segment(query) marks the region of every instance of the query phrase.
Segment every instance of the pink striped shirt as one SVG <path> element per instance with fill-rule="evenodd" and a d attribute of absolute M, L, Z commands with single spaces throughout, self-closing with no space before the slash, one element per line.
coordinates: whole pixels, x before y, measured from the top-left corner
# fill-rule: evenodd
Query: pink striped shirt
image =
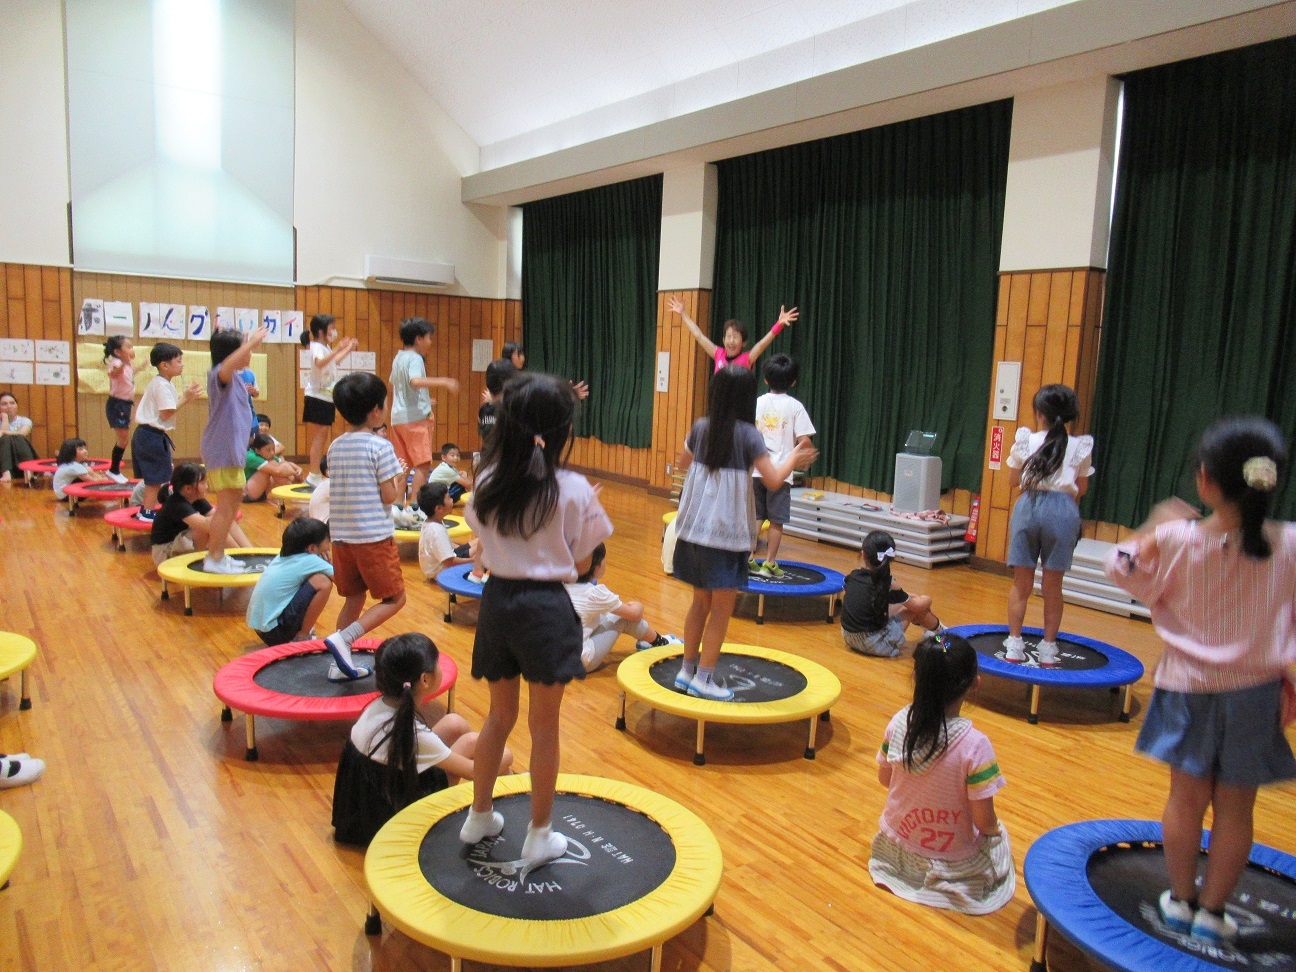
<path fill-rule="evenodd" d="M 1188 693 L 1213 693 L 1243 689 L 1279 680 L 1286 666 L 1296 661 L 1296 524 L 1269 522 L 1264 529 L 1273 551 L 1270 559 L 1254 559 L 1242 553 L 1239 533 L 1225 535 L 1202 528 L 1200 522 L 1183 520 L 1162 524 L 1156 530 L 1158 555 L 1151 563 L 1123 557 L 1137 553 L 1137 540 L 1119 543 L 1107 557 L 1106 576 L 1150 608 L 1152 621 L 1166 648 L 1153 676 L 1157 688 Z"/>

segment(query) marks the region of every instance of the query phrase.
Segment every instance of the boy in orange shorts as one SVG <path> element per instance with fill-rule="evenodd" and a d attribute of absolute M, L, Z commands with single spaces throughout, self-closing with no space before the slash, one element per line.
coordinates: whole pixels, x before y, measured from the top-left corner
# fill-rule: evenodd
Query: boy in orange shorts
<path fill-rule="evenodd" d="M 454 379 L 427 376 L 424 357 L 431 349 L 435 326 L 422 318 L 410 318 L 401 323 L 400 332 L 403 348 L 394 356 L 391 373 L 392 401 L 389 436 L 397 456 L 415 473 L 407 497 L 403 494 L 398 498 L 401 505 L 413 504 L 432 467 L 434 456 L 433 449 L 434 415 L 430 389 L 439 387 L 458 393 L 459 385 Z"/>
<path fill-rule="evenodd" d="M 330 480 L 330 530 L 336 591 L 346 600 L 337 620 L 338 629 L 324 640 L 335 662 L 328 674 L 329 681 L 339 682 L 365 678 L 371 670 L 352 664 L 351 646 L 357 638 L 395 616 L 406 604 L 404 581 L 389 508 L 402 496 L 408 469 L 398 459 L 390 441 L 376 432 L 385 422 L 386 386 L 376 375 L 356 371 L 340 379 L 333 390 L 334 405 L 351 428 L 332 442 L 327 457 Z M 365 609 L 366 596 L 371 595 L 379 602 Z"/>

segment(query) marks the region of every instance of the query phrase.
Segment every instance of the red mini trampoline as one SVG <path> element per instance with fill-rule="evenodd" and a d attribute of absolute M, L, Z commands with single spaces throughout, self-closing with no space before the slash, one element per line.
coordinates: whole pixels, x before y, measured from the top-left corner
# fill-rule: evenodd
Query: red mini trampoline
<path fill-rule="evenodd" d="M 231 721 L 235 709 L 245 714 L 247 743 L 245 758 L 250 761 L 258 760 L 255 732 L 255 716 L 261 716 L 296 721 L 353 721 L 378 696 L 372 675 L 354 682 L 330 683 L 326 675 L 332 659 L 321 639 L 283 644 L 251 652 L 227 664 L 216 673 L 213 682 L 214 693 L 225 705 L 220 718 L 225 722 Z M 444 651 L 439 658 L 443 680 L 436 694 L 446 693 L 446 711 L 453 711 L 457 665 Z M 361 638 L 356 641 L 353 653 L 358 666 L 372 668 L 374 653 L 381 642 L 378 638 Z"/>
<path fill-rule="evenodd" d="M 32 484 L 32 479 L 38 476 L 47 476 L 52 477 L 57 469 L 58 464 L 56 459 L 38 459 L 19 462 L 19 469 L 23 472 L 28 486 Z M 111 461 L 104 459 L 88 459 L 84 464 L 93 471 L 104 472 L 111 468 Z"/>
<path fill-rule="evenodd" d="M 64 487 L 64 491 L 69 498 L 69 515 L 75 516 L 78 505 L 82 502 L 118 502 L 126 504 L 140 480 L 129 480 L 125 483 L 119 484 L 115 482 L 75 482 Z"/>

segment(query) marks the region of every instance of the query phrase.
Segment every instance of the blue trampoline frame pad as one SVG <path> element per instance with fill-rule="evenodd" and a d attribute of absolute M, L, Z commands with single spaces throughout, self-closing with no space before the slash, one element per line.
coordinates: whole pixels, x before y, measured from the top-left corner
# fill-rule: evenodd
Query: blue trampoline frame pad
<path fill-rule="evenodd" d="M 1069 824 L 1046 832 L 1031 845 L 1022 864 L 1025 883 L 1038 912 L 1031 972 L 1047 972 L 1047 935 L 1050 925 L 1087 956 L 1118 972 L 1218 972 L 1219 966 L 1172 947 L 1139 930 L 1115 912 L 1098 896 L 1088 880 L 1087 866 L 1092 853 L 1114 844 L 1161 843 L 1163 830 L 1159 822 L 1122 819 L 1103 819 Z M 1253 844 L 1249 861 L 1296 881 L 1296 857 L 1263 845 Z M 1209 847 L 1209 835 L 1205 836 L 1203 847 Z"/>
<path fill-rule="evenodd" d="M 1129 722 L 1132 702 L 1132 686 L 1142 678 L 1145 672 L 1143 664 L 1137 657 L 1109 643 L 1063 631 L 1058 633 L 1058 638 L 1083 646 L 1104 655 L 1109 664 L 1097 669 L 1069 670 L 1058 668 L 1042 668 L 1014 663 L 978 653 L 978 663 L 982 673 L 1031 685 L 1029 723 L 1038 723 L 1040 688 L 1044 686 L 1075 688 L 1125 688 L 1120 721 Z M 949 632 L 967 639 L 985 634 L 1008 635 L 1008 626 L 996 624 L 970 624 L 950 627 Z M 1022 635 L 1041 639 L 1045 633 L 1041 628 L 1023 627 Z"/>
<path fill-rule="evenodd" d="M 441 570 L 435 577 L 438 586 L 447 594 L 447 604 L 443 619 L 445 623 L 451 623 L 453 607 L 459 597 L 474 599 L 480 599 L 485 585 L 475 584 L 467 579 L 467 575 L 472 569 L 473 564 L 461 564 Z"/>
<path fill-rule="evenodd" d="M 779 561 L 779 567 L 790 567 L 816 571 L 824 575 L 824 580 L 817 583 L 793 586 L 784 584 L 770 583 L 749 576 L 747 587 L 742 593 L 753 594 L 758 597 L 757 624 L 764 625 L 765 597 L 813 597 L 826 596 L 828 600 L 827 624 L 833 623 L 838 597 L 844 593 L 845 575 L 828 567 L 807 562 Z"/>

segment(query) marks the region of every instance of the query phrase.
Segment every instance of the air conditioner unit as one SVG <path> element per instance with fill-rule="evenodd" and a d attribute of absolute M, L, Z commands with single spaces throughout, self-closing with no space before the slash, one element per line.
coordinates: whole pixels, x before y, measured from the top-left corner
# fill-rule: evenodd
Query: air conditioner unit
<path fill-rule="evenodd" d="M 452 286 L 455 281 L 455 266 L 451 264 L 410 260 L 370 255 L 365 256 L 365 280 L 369 283 L 438 288 Z"/>

